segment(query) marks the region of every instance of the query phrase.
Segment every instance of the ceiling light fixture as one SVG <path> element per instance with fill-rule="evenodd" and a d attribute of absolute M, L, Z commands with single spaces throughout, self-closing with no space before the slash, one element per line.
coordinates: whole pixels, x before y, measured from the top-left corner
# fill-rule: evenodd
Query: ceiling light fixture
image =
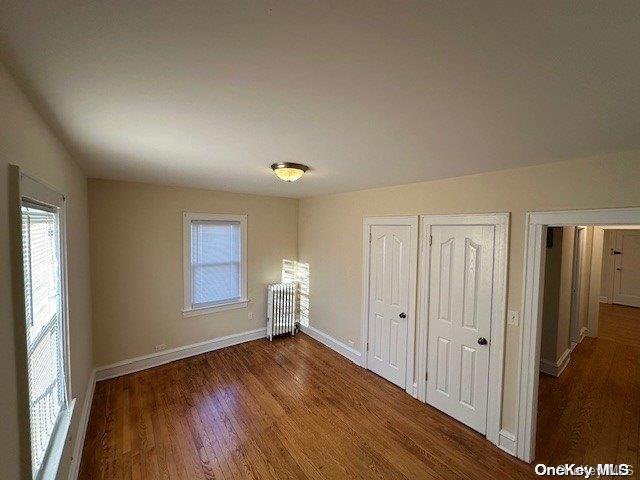
<path fill-rule="evenodd" d="M 292 182 L 297 180 L 310 168 L 307 166 L 302 164 L 286 162 L 282 162 L 278 163 L 271 164 L 271 169 L 273 170 L 277 177 L 284 181 L 288 182 Z"/>

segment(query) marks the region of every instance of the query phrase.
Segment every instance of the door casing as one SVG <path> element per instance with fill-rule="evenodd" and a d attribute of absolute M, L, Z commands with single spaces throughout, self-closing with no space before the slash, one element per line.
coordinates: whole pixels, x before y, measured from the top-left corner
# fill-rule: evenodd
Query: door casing
<path fill-rule="evenodd" d="M 414 372 L 416 317 L 416 297 L 418 250 L 418 216 L 392 216 L 388 217 L 365 217 L 363 223 L 363 275 L 361 333 L 362 344 L 361 349 L 361 367 L 368 369 L 368 361 L 367 343 L 369 335 L 369 287 L 370 265 L 370 242 L 369 242 L 371 227 L 375 225 L 386 226 L 407 226 L 411 227 L 410 236 L 410 256 L 408 302 L 407 315 L 407 337 L 406 378 L 404 388 L 406 392 L 415 397 L 416 393 Z"/>
<path fill-rule="evenodd" d="M 547 228 L 551 226 L 599 226 L 640 225 L 640 207 L 607 209 L 531 212 L 526 213 L 525 232 L 525 260 L 523 272 L 523 289 L 522 324 L 520 330 L 520 359 L 518 367 L 518 377 L 520 382 L 517 405 L 518 415 L 515 436 L 515 447 L 518 458 L 530 463 L 535 457 L 536 426 L 538 401 L 538 373 L 540 358 L 543 290 L 544 284 L 545 241 Z"/>
<path fill-rule="evenodd" d="M 582 276 L 584 268 L 584 260 L 586 245 L 586 235 L 587 231 L 586 227 L 576 227 L 574 235 L 574 243 L 572 281 L 570 324 L 570 332 L 571 350 L 581 341 L 581 329 L 580 325 L 582 310 L 584 299 L 582 293 Z"/>

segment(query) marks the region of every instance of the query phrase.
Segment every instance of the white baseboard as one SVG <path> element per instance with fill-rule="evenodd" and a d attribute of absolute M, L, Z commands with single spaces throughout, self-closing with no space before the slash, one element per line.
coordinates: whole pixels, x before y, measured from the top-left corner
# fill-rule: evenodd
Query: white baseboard
<path fill-rule="evenodd" d="M 337 340 L 323 332 L 313 327 L 309 326 L 300 325 L 300 330 L 340 354 L 357 364 L 361 366 L 361 353 L 353 348 Z"/>
<path fill-rule="evenodd" d="M 498 447 L 510 454 L 517 457 L 517 451 L 516 438 L 515 434 L 501 428 L 499 435 Z"/>
<path fill-rule="evenodd" d="M 95 388 L 96 378 L 96 372 L 94 368 L 90 376 L 81 412 L 81 417 L 80 417 L 70 465 L 68 479 L 71 480 L 76 480 L 78 476 L 85 438 L 88 425 Z"/>
<path fill-rule="evenodd" d="M 406 391 L 413 397 L 417 399 L 418 399 L 418 388 L 417 383 L 414 382 Z"/>
<path fill-rule="evenodd" d="M 589 329 L 585 326 L 580 329 L 579 339 L 578 343 L 581 343 L 588 335 L 589 337 Z"/>
<path fill-rule="evenodd" d="M 540 364 L 540 371 L 547 374 L 557 377 L 559 377 L 569 363 L 571 350 L 569 347 L 560 357 L 557 361 L 553 361 L 541 359 Z"/>
<path fill-rule="evenodd" d="M 230 335 L 190 345 L 175 348 L 118 362 L 110 365 L 99 367 L 96 370 L 96 381 L 100 381 L 132 373 L 151 368 L 185 358 L 230 346 L 266 337 L 266 327 L 258 329 Z"/>
<path fill-rule="evenodd" d="M 572 353 L 576 346 L 581 343 L 584 339 L 586 337 L 589 335 L 589 331 L 587 327 L 582 327 L 579 332 L 577 340 L 571 342 L 571 351 Z"/>
<path fill-rule="evenodd" d="M 608 297 L 606 296 L 599 296 L 599 302 L 602 303 L 611 303 Z"/>

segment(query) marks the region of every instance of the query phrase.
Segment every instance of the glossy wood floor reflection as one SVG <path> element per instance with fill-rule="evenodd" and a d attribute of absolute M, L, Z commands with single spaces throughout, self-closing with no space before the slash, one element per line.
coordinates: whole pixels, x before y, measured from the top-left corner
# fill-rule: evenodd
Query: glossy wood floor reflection
<path fill-rule="evenodd" d="M 608 463 L 630 463 L 640 469 L 640 309 L 614 305 L 601 305 L 598 338 L 586 338 L 572 351 L 570 363 L 559 378 L 540 373 L 536 461 L 552 465 L 567 463 L 587 464 Z"/>
<path fill-rule="evenodd" d="M 81 465 L 80 479 L 219 479 L 257 478 L 284 479 L 359 478 L 364 479 L 465 478 L 532 478 L 532 468 L 498 449 L 480 435 L 436 410 L 412 398 L 396 386 L 357 366 L 304 334 L 270 341 L 260 340 L 212 352 L 97 384 Z"/>

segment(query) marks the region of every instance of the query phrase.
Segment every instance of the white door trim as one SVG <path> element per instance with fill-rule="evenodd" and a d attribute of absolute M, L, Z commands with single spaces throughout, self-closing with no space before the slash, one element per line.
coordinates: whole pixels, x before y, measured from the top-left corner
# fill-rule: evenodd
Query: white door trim
<path fill-rule="evenodd" d="M 540 362 L 542 298 L 542 293 L 544 282 L 544 265 L 545 257 L 544 240 L 548 226 L 575 226 L 640 225 L 640 207 L 614 209 L 534 212 L 527 212 L 525 226 L 525 259 L 523 275 L 523 301 L 522 324 L 520 335 L 520 347 L 519 376 L 520 382 L 518 404 L 518 419 L 516 437 L 517 457 L 530 463 L 535 457 L 535 444 L 538 386 L 538 367 Z"/>
<path fill-rule="evenodd" d="M 493 290 L 490 349 L 486 439 L 499 446 L 502 404 L 505 332 L 506 324 L 507 265 L 509 238 L 509 213 L 490 213 L 488 214 L 426 215 L 420 215 L 421 230 L 420 235 L 421 248 L 420 253 L 418 315 L 418 364 L 416 369 L 418 398 L 422 401 L 426 401 L 426 386 L 428 331 L 428 313 L 430 262 L 430 253 L 429 242 L 432 225 L 490 225 L 495 227 L 495 243 L 493 281 Z"/>
<path fill-rule="evenodd" d="M 580 324 L 583 304 L 582 291 L 583 287 L 582 276 L 584 268 L 584 258 L 586 247 L 586 238 L 587 228 L 583 226 L 575 228 L 573 245 L 574 246 L 572 266 L 571 298 L 570 315 L 570 341 L 572 345 L 571 350 L 580 342 L 581 331 Z"/>
<path fill-rule="evenodd" d="M 366 369 L 368 365 L 367 345 L 368 337 L 369 295 L 370 253 L 370 244 L 369 239 L 371 227 L 375 225 L 386 226 L 411 226 L 410 243 L 409 293 L 407 331 L 407 350 L 405 391 L 415 397 L 414 378 L 414 367 L 416 320 L 416 288 L 418 249 L 418 216 L 384 216 L 382 217 L 364 217 L 363 222 L 363 275 L 361 329 L 361 366 Z"/>

